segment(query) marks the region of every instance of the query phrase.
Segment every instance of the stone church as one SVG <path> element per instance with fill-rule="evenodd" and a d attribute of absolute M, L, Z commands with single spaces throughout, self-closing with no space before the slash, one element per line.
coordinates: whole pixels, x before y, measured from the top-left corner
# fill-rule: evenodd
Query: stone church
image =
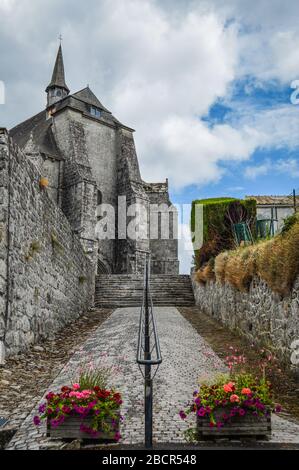
<path fill-rule="evenodd" d="M 119 219 L 123 214 L 123 210 L 119 210 L 119 200 L 125 200 L 126 209 L 132 204 L 142 204 L 149 209 L 150 205 L 164 206 L 164 213 L 171 204 L 168 191 L 168 181 L 160 183 L 145 183 L 141 178 L 133 135 L 134 130 L 118 121 L 110 111 L 101 103 L 88 86 L 72 95 L 66 83 L 65 76 L 62 49 L 60 44 L 51 80 L 46 89 L 47 97 L 46 109 L 10 130 L 9 134 L 12 139 L 49 182 L 47 192 L 67 217 L 73 230 L 79 237 L 86 253 L 96 262 L 98 273 L 124 274 L 142 272 L 145 254 L 151 251 L 152 259 L 152 272 L 156 274 L 178 274 L 179 269 L 177 240 L 173 235 L 177 214 L 171 212 L 169 220 L 170 239 L 163 239 L 160 229 L 157 237 L 153 239 L 149 237 L 133 240 L 123 236 L 119 238 L 117 229 Z M 115 209 L 115 239 L 97 239 L 95 229 L 97 222 L 104 214 L 97 213 L 97 207 L 102 204 L 111 204 Z M 162 210 L 157 209 L 158 215 L 158 224 L 161 223 Z"/>

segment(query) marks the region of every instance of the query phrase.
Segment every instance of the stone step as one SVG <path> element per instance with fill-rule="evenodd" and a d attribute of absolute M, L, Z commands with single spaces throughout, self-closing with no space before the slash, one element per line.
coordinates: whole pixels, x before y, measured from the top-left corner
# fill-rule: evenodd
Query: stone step
<path fill-rule="evenodd" d="M 134 274 L 124 274 L 106 275 L 98 275 L 96 279 L 95 304 L 98 307 L 136 307 L 141 306 L 143 298 L 143 284 L 144 280 L 142 276 Z M 194 305 L 194 297 L 191 283 L 190 276 L 186 275 L 169 275 L 151 275 L 150 280 L 150 288 L 153 300 L 153 304 L 158 306 L 189 306 Z"/>

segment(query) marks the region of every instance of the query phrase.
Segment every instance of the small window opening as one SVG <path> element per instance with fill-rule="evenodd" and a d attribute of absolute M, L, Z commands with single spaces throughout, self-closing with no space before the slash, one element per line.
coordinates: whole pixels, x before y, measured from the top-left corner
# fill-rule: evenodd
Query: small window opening
<path fill-rule="evenodd" d="M 90 112 L 92 116 L 99 117 L 101 116 L 101 110 L 98 108 L 94 106 L 91 106 L 90 108 Z"/>

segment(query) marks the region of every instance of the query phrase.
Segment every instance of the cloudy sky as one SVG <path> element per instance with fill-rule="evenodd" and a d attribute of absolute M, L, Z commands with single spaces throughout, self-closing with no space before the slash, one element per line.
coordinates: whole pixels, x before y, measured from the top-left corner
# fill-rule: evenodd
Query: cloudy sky
<path fill-rule="evenodd" d="M 298 154 L 299 104 L 291 104 L 292 82 L 299 79 L 299 0 L 195 0 L 86 0 L 82 2 L 67 0 L 0 0 L 0 78 L 6 86 L 6 105 L 0 105 L 0 126 L 10 127 L 41 110 L 46 103 L 44 90 L 50 79 L 58 45 L 58 34 L 62 34 L 67 83 L 73 93 L 88 84 L 103 103 L 124 123 L 136 129 L 135 137 L 143 177 L 151 182 L 169 178 L 173 202 L 187 203 L 196 198 L 227 195 L 242 197 L 246 194 L 289 194 L 293 188 L 298 188 L 299 166 Z"/>

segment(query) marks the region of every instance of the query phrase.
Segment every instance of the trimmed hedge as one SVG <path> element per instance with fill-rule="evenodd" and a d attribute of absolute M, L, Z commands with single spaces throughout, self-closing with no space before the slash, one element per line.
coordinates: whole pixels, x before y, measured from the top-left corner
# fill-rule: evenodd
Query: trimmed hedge
<path fill-rule="evenodd" d="M 254 235 L 255 233 L 256 207 L 256 201 L 251 199 L 243 200 L 232 198 L 212 198 L 206 199 L 196 200 L 192 202 L 191 220 L 191 229 L 193 234 L 195 227 L 195 208 L 197 204 L 203 204 L 203 246 L 198 250 L 194 250 L 196 268 L 199 269 L 223 251 L 235 248 L 235 240 L 231 224 L 246 221 L 249 225 Z"/>

